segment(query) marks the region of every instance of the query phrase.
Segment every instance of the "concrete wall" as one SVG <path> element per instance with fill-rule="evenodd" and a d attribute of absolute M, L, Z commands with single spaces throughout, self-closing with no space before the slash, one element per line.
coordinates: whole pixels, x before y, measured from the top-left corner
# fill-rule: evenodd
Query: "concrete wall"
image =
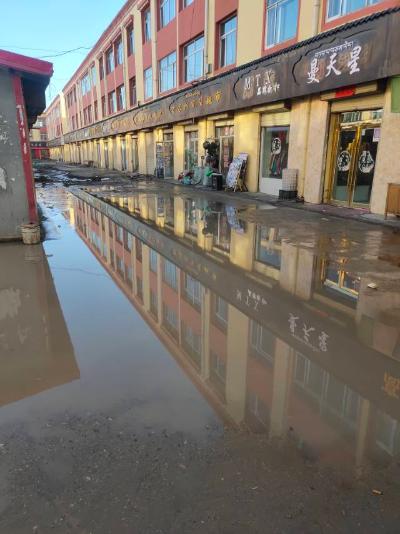
<path fill-rule="evenodd" d="M 29 213 L 26 189 L 25 176 L 22 161 L 22 154 L 17 123 L 17 111 L 11 75 L 7 72 L 0 69 L 0 239 L 16 239 L 21 237 L 20 225 L 29 222 Z"/>

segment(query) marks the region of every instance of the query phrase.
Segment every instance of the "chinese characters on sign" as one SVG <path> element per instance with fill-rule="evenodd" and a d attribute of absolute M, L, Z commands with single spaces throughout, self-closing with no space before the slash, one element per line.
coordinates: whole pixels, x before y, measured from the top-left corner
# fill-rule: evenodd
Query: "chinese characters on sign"
<path fill-rule="evenodd" d="M 187 100 L 181 103 L 175 104 L 171 104 L 170 109 L 171 114 L 179 113 L 183 113 L 189 110 L 193 110 L 200 107 L 209 106 L 215 103 L 216 104 L 220 103 L 223 95 L 222 91 L 218 90 L 213 94 L 205 96 L 201 95 L 200 91 L 194 92 L 186 96 Z"/>
<path fill-rule="evenodd" d="M 258 73 L 247 76 L 244 81 L 243 94 L 243 100 L 248 100 L 256 96 L 264 96 L 276 94 L 279 92 L 280 88 L 277 72 L 271 68 L 267 68 L 262 73 Z"/>
<path fill-rule="evenodd" d="M 241 303 L 245 304 L 247 307 L 252 309 L 255 311 L 259 311 L 263 307 L 267 306 L 268 302 L 259 294 L 252 291 L 249 288 L 246 293 L 240 290 L 236 290 L 236 300 Z"/>
<path fill-rule="evenodd" d="M 307 324 L 298 317 L 291 313 L 290 313 L 288 321 L 291 334 L 293 337 L 310 348 L 315 352 L 328 352 L 328 345 L 329 335 L 323 331 L 319 331 L 314 327 Z"/>
<path fill-rule="evenodd" d="M 352 75 L 360 72 L 360 67 L 361 55 L 363 51 L 363 47 L 355 42 L 346 40 L 343 44 L 319 51 L 315 52 L 310 64 L 310 68 L 308 72 L 308 84 L 320 83 L 325 79 L 334 76 L 340 76 L 345 73 Z"/>

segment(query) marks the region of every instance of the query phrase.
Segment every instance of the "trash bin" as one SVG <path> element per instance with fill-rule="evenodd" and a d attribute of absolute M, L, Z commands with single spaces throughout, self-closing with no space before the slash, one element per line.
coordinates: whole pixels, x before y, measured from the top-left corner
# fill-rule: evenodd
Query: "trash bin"
<path fill-rule="evenodd" d="M 217 190 L 219 191 L 223 189 L 223 176 L 222 174 L 214 173 L 212 175 L 212 189 Z"/>

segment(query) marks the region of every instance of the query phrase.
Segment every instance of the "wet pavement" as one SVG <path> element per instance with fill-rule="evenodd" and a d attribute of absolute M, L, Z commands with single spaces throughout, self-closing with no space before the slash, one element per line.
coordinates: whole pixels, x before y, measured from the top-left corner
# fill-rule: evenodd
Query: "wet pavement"
<path fill-rule="evenodd" d="M 400 235 L 396 230 L 297 210 L 230 199 L 227 205 L 211 194 L 150 182 L 110 182 L 67 189 L 59 184 L 38 184 L 38 197 L 44 216 L 45 241 L 42 246 L 0 245 L 0 534 L 48 533 L 146 533 L 385 532 L 398 532 L 400 485 Z"/>

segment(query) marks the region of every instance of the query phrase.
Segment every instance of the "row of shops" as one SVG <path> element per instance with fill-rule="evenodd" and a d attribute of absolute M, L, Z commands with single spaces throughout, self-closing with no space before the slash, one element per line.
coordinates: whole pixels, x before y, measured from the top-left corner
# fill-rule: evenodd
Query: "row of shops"
<path fill-rule="evenodd" d="M 199 84 L 195 88 L 180 92 L 84 129 L 72 132 L 51 143 L 51 158 L 76 163 L 92 162 L 97 167 L 147 174 L 159 174 L 166 178 L 177 178 L 182 171 L 204 165 L 205 152 L 202 144 L 207 140 L 216 141 L 218 148 L 219 171 L 226 176 L 233 156 L 240 153 L 248 154 L 246 182 L 249 191 L 277 196 L 282 186 L 283 169 L 289 168 L 296 171 L 298 196 L 312 203 L 324 202 L 369 209 L 374 213 L 384 214 L 389 183 L 400 183 L 400 164 L 394 156 L 400 140 L 400 108 L 398 104 L 400 89 L 400 62 L 395 53 L 399 38 L 395 29 L 400 20 L 400 9 L 393 9 L 322 35 L 285 51 Z M 374 42 L 385 34 L 382 47 L 374 47 Z"/>

